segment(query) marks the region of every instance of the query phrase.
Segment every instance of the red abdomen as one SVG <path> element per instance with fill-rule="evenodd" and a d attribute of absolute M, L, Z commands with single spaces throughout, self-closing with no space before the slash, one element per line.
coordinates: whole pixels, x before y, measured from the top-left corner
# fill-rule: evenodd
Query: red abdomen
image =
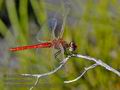
<path fill-rule="evenodd" d="M 47 43 L 42 43 L 33 45 L 23 46 L 12 48 L 8 49 L 11 51 L 17 51 L 30 49 L 39 48 L 49 48 L 53 45 L 52 44 L 51 42 L 45 42 Z"/>

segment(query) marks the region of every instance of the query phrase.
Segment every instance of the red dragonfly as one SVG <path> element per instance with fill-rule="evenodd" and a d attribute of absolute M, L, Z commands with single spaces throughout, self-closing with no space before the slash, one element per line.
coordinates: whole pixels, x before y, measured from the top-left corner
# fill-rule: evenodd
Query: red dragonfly
<path fill-rule="evenodd" d="M 62 22 L 61 29 L 59 29 L 57 28 L 58 24 L 57 19 L 53 18 L 52 20 L 48 21 L 48 24 L 51 24 L 51 26 L 49 25 L 42 26 L 42 27 L 38 33 L 36 38 L 38 38 L 36 39 L 40 42 L 39 44 L 31 45 L 22 46 L 10 48 L 9 50 L 13 52 L 18 51 L 31 49 L 40 48 L 52 48 L 52 47 L 58 50 L 55 54 L 55 58 L 58 59 L 57 56 L 58 56 L 60 52 L 64 52 L 64 54 L 69 54 L 75 51 L 77 47 L 75 43 L 72 41 L 69 43 L 68 43 L 65 41 L 64 41 L 62 37 L 63 35 L 65 23 L 67 17 L 68 11 L 64 16 Z M 52 35 L 52 40 L 45 41 L 50 37 L 50 32 L 52 32 L 53 36 Z M 56 35 L 56 31 L 57 33 L 59 32 L 58 36 Z M 47 29 L 50 29 L 51 27 L 51 31 Z"/>

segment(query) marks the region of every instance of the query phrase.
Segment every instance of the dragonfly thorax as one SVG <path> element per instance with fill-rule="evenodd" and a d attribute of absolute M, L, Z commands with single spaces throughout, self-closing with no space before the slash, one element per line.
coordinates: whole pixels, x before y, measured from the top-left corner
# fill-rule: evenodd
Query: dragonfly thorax
<path fill-rule="evenodd" d="M 69 44 L 61 38 L 57 39 L 54 39 L 52 42 L 53 45 L 55 49 L 61 49 L 61 47 L 64 49 L 69 47 Z"/>
<path fill-rule="evenodd" d="M 68 43 L 62 39 L 60 38 L 58 39 L 54 39 L 52 42 L 54 48 L 57 49 L 62 50 L 63 49 L 64 50 L 64 54 L 67 55 L 74 53 L 74 52 L 77 48 L 76 44 L 72 41 L 69 43 Z"/>
<path fill-rule="evenodd" d="M 59 47 L 61 47 L 65 50 L 69 50 L 69 52 L 71 52 L 75 51 L 77 47 L 75 43 L 72 41 L 69 43 L 68 43 L 62 39 L 60 37 L 59 39 L 55 39 L 52 41 L 53 43 L 54 48 L 57 49 L 62 49 Z"/>

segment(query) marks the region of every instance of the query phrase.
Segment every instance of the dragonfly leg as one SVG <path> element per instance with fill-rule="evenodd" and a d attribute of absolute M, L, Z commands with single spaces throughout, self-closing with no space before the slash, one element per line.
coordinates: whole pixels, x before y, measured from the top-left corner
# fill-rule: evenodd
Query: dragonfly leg
<path fill-rule="evenodd" d="M 57 59 L 58 61 L 62 61 L 58 58 L 58 56 L 61 52 L 61 50 L 58 50 L 54 55 L 56 60 Z"/>

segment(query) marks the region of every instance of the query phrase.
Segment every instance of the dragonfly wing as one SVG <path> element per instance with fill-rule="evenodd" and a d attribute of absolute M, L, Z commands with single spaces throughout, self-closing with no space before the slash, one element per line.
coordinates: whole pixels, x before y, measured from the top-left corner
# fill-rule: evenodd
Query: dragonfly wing
<path fill-rule="evenodd" d="M 36 54 L 35 55 L 36 55 L 36 57 L 37 58 L 36 61 L 37 61 L 37 64 L 39 67 L 38 69 L 40 70 L 40 72 L 44 73 L 44 72 L 42 72 L 45 68 L 47 72 L 55 68 L 55 63 L 57 62 L 54 60 L 53 56 L 52 56 L 53 54 L 51 52 L 53 50 L 53 48 L 41 48 L 36 50 Z M 41 67 L 43 67 L 41 68 Z M 44 68 L 42 69 L 42 68 Z"/>
<path fill-rule="evenodd" d="M 52 31 L 52 38 L 53 40 L 56 36 L 55 35 L 55 31 L 57 27 L 57 19 L 55 18 L 54 17 L 50 23 L 50 24 Z"/>
<path fill-rule="evenodd" d="M 50 41 L 51 39 L 55 38 L 54 34 L 51 34 L 55 32 L 54 31 L 56 28 L 57 24 L 57 20 L 54 18 L 49 19 L 47 22 L 46 20 L 46 24 L 45 22 L 41 27 L 41 28 L 37 34 L 36 37 L 37 41 L 42 42 Z M 52 37 L 52 35 L 53 35 L 53 36 Z"/>
<path fill-rule="evenodd" d="M 62 38 L 64 32 L 64 28 L 66 23 L 67 17 L 69 13 L 70 9 L 69 11 L 69 7 L 65 12 L 63 16 L 62 24 L 60 33 L 59 37 Z"/>
<path fill-rule="evenodd" d="M 64 62 L 63 60 L 65 59 L 65 55 L 64 52 L 65 52 L 63 46 L 62 45 L 59 46 L 60 49 L 58 50 L 54 54 L 55 57 L 54 58 L 57 60 L 58 63 L 60 64 Z M 62 77 L 64 78 L 67 77 L 67 71 L 68 71 L 67 65 L 63 66 L 62 70 L 60 72 L 61 77 Z M 67 63 L 66 63 L 67 64 Z"/>
<path fill-rule="evenodd" d="M 47 22 L 43 24 L 39 32 L 38 32 L 36 37 L 37 41 L 41 42 L 41 43 L 49 41 L 55 38 L 54 33 L 55 28 L 56 30 L 57 23 L 57 19 L 53 18 L 50 18 Z M 41 63 L 43 64 L 39 66 L 47 67 L 46 66 L 50 68 L 54 68 L 55 66 L 54 65 L 54 61 L 56 61 L 52 59 L 54 59 L 52 55 L 54 55 L 50 52 L 53 51 L 53 47 L 49 48 L 37 48 L 35 52 L 35 54 L 38 62 L 40 59 L 40 65 Z"/>

